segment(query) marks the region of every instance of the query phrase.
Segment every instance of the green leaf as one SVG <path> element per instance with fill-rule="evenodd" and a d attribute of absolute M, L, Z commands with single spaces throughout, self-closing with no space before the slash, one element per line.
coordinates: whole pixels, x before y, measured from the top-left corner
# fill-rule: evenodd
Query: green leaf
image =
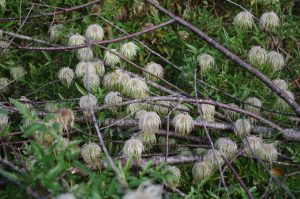
<path fill-rule="evenodd" d="M 86 95 L 86 91 L 76 83 L 75 84 L 77 89 L 82 95 Z"/>
<path fill-rule="evenodd" d="M 10 101 L 15 107 L 23 116 L 25 118 L 31 118 L 30 112 L 29 112 L 27 108 L 24 104 L 19 102 L 16 100 L 10 98 Z"/>

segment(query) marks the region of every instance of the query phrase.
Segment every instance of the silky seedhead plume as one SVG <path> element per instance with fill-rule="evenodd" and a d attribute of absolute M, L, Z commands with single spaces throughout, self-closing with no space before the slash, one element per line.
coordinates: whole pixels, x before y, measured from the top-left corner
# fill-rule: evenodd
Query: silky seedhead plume
<path fill-rule="evenodd" d="M 201 161 L 203 162 L 199 162 L 195 163 L 192 169 L 192 174 L 194 182 L 200 182 L 205 178 L 212 175 L 213 173 L 213 166 L 210 162 L 206 161 Z"/>
<path fill-rule="evenodd" d="M 63 25 L 61 24 L 57 24 L 59 25 L 55 25 L 51 26 L 49 32 L 50 36 L 50 40 L 56 42 L 62 39 L 63 37 Z"/>
<path fill-rule="evenodd" d="M 95 74 L 86 74 L 83 78 L 83 82 L 84 86 L 88 91 L 88 88 L 95 88 L 100 85 L 100 79 L 97 74 L 93 73 Z"/>
<path fill-rule="evenodd" d="M 61 193 L 63 194 L 59 194 L 59 195 L 54 198 L 56 199 L 76 199 L 76 198 L 73 194 L 69 193 Z"/>
<path fill-rule="evenodd" d="M 256 155 L 257 155 L 261 154 L 263 147 L 263 140 L 259 137 L 252 135 L 250 135 L 243 139 L 243 143 L 245 152 L 247 155 L 252 156 L 252 152 Z"/>
<path fill-rule="evenodd" d="M 275 107 L 276 108 L 280 109 L 281 110 L 285 110 L 290 108 L 290 106 L 281 98 L 277 96 L 276 95 Z M 294 101 L 295 99 L 294 94 L 290 91 L 286 90 L 287 91 L 283 91 Z"/>
<path fill-rule="evenodd" d="M 201 109 L 203 116 L 203 120 L 207 122 L 212 122 L 214 121 L 215 107 L 214 105 L 207 104 L 203 104 L 201 105 Z"/>
<path fill-rule="evenodd" d="M 187 135 L 193 130 L 194 126 L 194 122 L 192 117 L 188 114 L 181 114 L 183 113 L 176 115 L 173 120 L 173 122 L 172 122 L 175 128 L 175 131 L 183 135 Z"/>
<path fill-rule="evenodd" d="M 103 40 L 104 36 L 104 32 L 102 27 L 101 26 L 96 24 L 91 24 L 93 25 L 89 25 L 86 30 L 85 34 L 86 38 L 87 38 L 92 41 L 99 41 Z"/>
<path fill-rule="evenodd" d="M 137 190 L 133 191 L 127 191 L 127 192 L 123 197 L 122 199 L 162 199 L 163 187 L 164 186 L 158 185 L 152 185 L 151 182 L 148 181 L 141 183 Z"/>
<path fill-rule="evenodd" d="M 61 82 L 64 85 L 68 87 L 70 86 L 74 78 L 74 74 L 73 70 L 68 67 L 65 67 L 61 69 L 60 70 L 58 74 L 58 78 Z"/>
<path fill-rule="evenodd" d="M 112 49 L 109 51 L 107 50 L 106 52 L 105 50 L 104 61 L 106 65 L 114 67 L 115 65 L 119 64 L 121 60 L 120 60 L 119 56 L 118 56 L 114 53 L 117 53 L 117 50 L 116 49 Z"/>
<path fill-rule="evenodd" d="M 126 112 L 129 114 L 132 114 L 133 115 L 137 113 L 138 111 L 143 110 L 144 110 L 144 104 L 142 103 L 131 103 L 133 104 L 129 104 L 126 108 Z"/>
<path fill-rule="evenodd" d="M 148 73 L 144 72 L 144 74 L 147 80 L 148 79 L 154 81 L 159 81 L 157 80 L 159 79 L 154 76 L 155 75 L 161 78 L 163 77 L 163 67 L 159 64 L 152 62 L 151 62 L 146 65 L 145 69 Z M 150 73 L 149 75 L 150 72 L 151 74 Z"/>
<path fill-rule="evenodd" d="M 87 116 L 88 116 L 92 113 L 90 113 L 90 108 L 93 108 L 97 106 L 97 99 L 94 95 L 90 94 L 83 96 L 80 98 L 79 104 L 80 108 L 84 110 L 84 114 Z"/>
<path fill-rule="evenodd" d="M 122 55 L 124 55 L 124 57 L 130 60 L 134 59 L 136 57 L 137 53 L 137 52 L 139 48 L 134 42 L 127 42 L 129 43 L 125 43 L 121 46 L 121 50 L 120 50 Z"/>
<path fill-rule="evenodd" d="M 273 145 L 275 144 L 263 144 L 262 147 L 262 149 L 258 156 L 263 160 L 269 161 L 273 161 L 277 160 L 278 156 L 278 152 L 275 146 Z"/>
<path fill-rule="evenodd" d="M 237 144 L 235 142 L 228 138 L 220 138 L 216 141 L 215 146 L 219 151 L 220 151 L 224 153 L 226 157 L 230 157 L 229 158 L 234 156 L 237 152 Z"/>
<path fill-rule="evenodd" d="M 262 30 L 269 31 L 275 31 L 278 27 L 279 29 L 280 24 L 280 20 L 278 16 L 272 10 L 271 12 L 267 12 L 263 13 L 259 20 L 259 24 Z"/>
<path fill-rule="evenodd" d="M 57 108 L 57 104 L 49 102 L 50 103 L 46 103 L 45 106 L 45 111 L 49 113 L 53 113 L 57 111 L 58 107 Z"/>
<path fill-rule="evenodd" d="M 25 76 L 26 72 L 26 71 L 23 67 L 19 66 L 20 67 L 14 67 L 10 68 L 10 72 L 11 76 L 13 79 L 18 81 L 19 80 L 20 80 Z"/>
<path fill-rule="evenodd" d="M 146 150 L 150 150 L 156 142 L 156 137 L 155 133 L 149 133 L 139 132 L 136 137 L 138 139 L 143 143 L 145 151 Z"/>
<path fill-rule="evenodd" d="M 87 71 L 91 74 L 95 74 L 96 72 L 96 71 L 91 62 L 79 62 L 76 66 L 75 73 L 77 77 L 83 77 L 87 72 Z"/>
<path fill-rule="evenodd" d="M 155 105 L 153 106 L 153 110 L 159 114 L 159 115 L 164 116 L 165 116 L 169 113 L 170 109 L 167 107 L 171 106 L 171 103 L 168 101 L 157 101 Z"/>
<path fill-rule="evenodd" d="M 159 116 L 156 112 L 148 112 L 144 114 L 139 119 L 139 127 L 142 132 L 147 133 L 154 133 L 158 132 L 159 129 L 161 125 L 161 120 Z"/>
<path fill-rule="evenodd" d="M 119 69 L 105 75 L 103 79 L 103 83 L 104 87 L 108 90 L 115 90 L 122 91 L 127 82 L 129 81 L 130 77 L 129 75 L 120 69 Z"/>
<path fill-rule="evenodd" d="M 123 92 L 125 94 L 133 98 L 140 98 L 148 96 L 149 89 L 147 85 L 144 81 L 137 78 L 132 78 L 128 80 L 124 87 Z"/>
<path fill-rule="evenodd" d="M 248 56 L 250 63 L 254 66 L 261 66 L 266 63 L 267 57 L 267 51 L 263 48 L 259 46 L 253 46 L 250 50 L 248 54 Z"/>
<path fill-rule="evenodd" d="M 260 114 L 260 109 L 262 105 L 262 103 L 258 98 L 254 97 L 250 97 L 245 100 L 244 109 L 249 111 L 258 115 Z"/>
<path fill-rule="evenodd" d="M 95 69 L 98 76 L 101 77 L 105 74 L 105 69 L 103 61 L 99 59 L 97 59 L 93 62 L 92 63 L 94 69 Z"/>
<path fill-rule="evenodd" d="M 78 34 L 74 34 L 76 35 L 72 35 L 69 39 L 69 46 L 74 46 L 81 45 L 85 44 L 86 38 Z"/>
<path fill-rule="evenodd" d="M 81 61 L 86 61 L 84 62 L 92 61 L 94 58 L 93 50 L 91 48 L 85 47 L 87 48 L 82 48 L 77 51 L 77 58 Z"/>
<path fill-rule="evenodd" d="M 273 83 L 281 89 L 285 91 L 289 90 L 288 89 L 288 84 L 285 80 L 281 79 L 276 79 L 272 80 Z"/>
<path fill-rule="evenodd" d="M 64 130 L 68 131 L 68 129 L 72 128 L 74 124 L 75 117 L 73 111 L 70 109 L 63 108 L 56 111 L 56 116 L 54 120 L 55 122 L 59 123 Z"/>
<path fill-rule="evenodd" d="M 123 100 L 119 92 L 109 92 L 105 97 L 104 101 L 106 105 L 116 105 L 122 102 Z M 114 114 L 116 114 L 118 110 L 117 106 L 111 106 L 113 107 L 109 107 L 109 110 Z"/>
<path fill-rule="evenodd" d="M 125 142 L 125 143 L 122 151 L 124 156 L 128 158 L 132 158 L 134 161 L 138 161 L 138 163 L 141 159 L 142 152 L 144 151 L 144 147 L 142 142 L 139 139 L 133 138 L 130 139 Z"/>
<path fill-rule="evenodd" d="M 93 142 L 91 142 L 84 144 L 81 148 L 81 155 L 85 162 L 91 166 L 99 166 L 100 160 L 101 160 L 100 158 L 102 151 L 99 145 Z"/>
<path fill-rule="evenodd" d="M 251 125 L 249 121 L 246 119 L 239 119 L 234 122 L 234 132 L 237 136 L 244 137 L 250 134 L 251 129 Z"/>
<path fill-rule="evenodd" d="M 246 11 L 243 11 L 241 12 L 234 18 L 234 22 L 233 23 L 239 30 L 243 29 L 244 30 L 252 29 L 252 28 L 254 25 L 254 18 L 252 14 L 250 12 Z"/>
<path fill-rule="evenodd" d="M 176 188 L 179 184 L 181 176 L 181 172 L 180 169 L 175 166 L 166 166 L 164 170 L 164 182 L 169 185 L 173 188 Z"/>
<path fill-rule="evenodd" d="M 9 87 L 9 79 L 7 78 L 3 77 L 1 78 L 0 79 L 0 92 L 4 92 L 4 93 L 8 91 Z"/>
<path fill-rule="evenodd" d="M 9 118 L 7 114 L 0 113 L 0 131 L 4 129 L 8 124 L 9 120 Z"/>
<path fill-rule="evenodd" d="M 224 161 L 222 157 L 222 155 L 225 155 L 222 151 L 210 149 L 208 150 L 207 151 L 203 157 L 203 160 L 211 163 L 212 166 L 213 164 L 213 168 L 218 168 L 219 166 L 222 167 L 224 163 Z"/>
<path fill-rule="evenodd" d="M 207 71 L 211 70 L 214 66 L 215 62 L 213 57 L 211 55 L 207 54 L 204 53 L 204 54 L 199 55 L 197 58 L 200 68 L 201 73 L 205 73 Z"/>
<path fill-rule="evenodd" d="M 272 51 L 268 53 L 267 58 L 267 62 L 269 65 L 272 72 L 281 71 L 283 69 L 284 65 L 285 64 L 283 55 L 275 51 Z"/>

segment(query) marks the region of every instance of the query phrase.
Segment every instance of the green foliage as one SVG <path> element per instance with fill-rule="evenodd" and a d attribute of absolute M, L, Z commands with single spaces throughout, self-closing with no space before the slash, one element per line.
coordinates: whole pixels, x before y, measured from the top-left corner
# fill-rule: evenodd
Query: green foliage
<path fill-rule="evenodd" d="M 9 69 L 16 66 L 23 66 L 27 72 L 24 79 L 12 82 L 7 93 L 1 95 L 1 102 L 9 103 L 19 114 L 10 113 L 11 123 L 1 133 L 1 137 L 12 132 L 20 132 L 20 135 L 4 137 L 0 143 L 25 141 L 13 150 L 8 146 L 1 144 L 1 160 L 6 159 L 22 170 L 18 171 L 0 164 L 0 198 L 29 198 L 33 196 L 27 190 L 32 190 L 43 197 L 54 197 L 62 193 L 71 192 L 78 198 L 122 198 L 126 190 L 121 187 L 105 156 L 100 157 L 106 166 L 100 167 L 92 167 L 84 163 L 80 154 L 80 146 L 90 141 L 99 142 L 91 120 L 76 124 L 70 132 L 60 133 L 61 124 L 54 120 L 55 114 L 45 116 L 37 114 L 45 111 L 44 107 L 45 101 L 57 102 L 59 108 L 68 107 L 73 109 L 77 118 L 83 118 L 83 114 L 79 111 L 78 104 L 79 97 L 87 94 L 81 79 L 77 78 L 69 88 L 65 87 L 58 81 L 57 74 L 62 67 L 76 68 L 77 60 L 75 51 L 25 51 L 9 49 L 1 54 L 0 73 L 2 77 L 10 78 Z M 251 12 L 258 18 L 267 10 L 275 10 L 282 22 L 281 28 L 270 35 L 259 28 L 258 21 L 252 30 L 242 31 L 232 25 L 233 17 L 242 10 L 227 1 L 218 0 L 214 1 L 173 1 L 161 0 L 159 4 L 190 22 L 216 41 L 249 63 L 248 52 L 253 45 L 258 45 L 270 51 L 277 50 L 284 54 L 286 63 L 282 71 L 272 73 L 266 65 L 260 66 L 259 70 L 271 79 L 281 78 L 290 82 L 290 90 L 296 94 L 299 88 L 292 83 L 298 77 L 300 60 L 299 51 L 300 19 L 296 1 L 284 0 L 279 3 L 262 5 L 257 0 L 237 2 Z M 277 97 L 256 78 L 189 31 L 179 25 L 173 24 L 143 35 L 138 38 L 178 66 L 183 71 L 178 71 L 142 47 L 135 61 L 141 67 L 153 60 L 163 66 L 166 79 L 194 97 L 194 73 L 199 71 L 197 56 L 203 52 L 215 57 L 215 69 L 204 74 L 196 73 L 198 78 L 243 101 L 249 97 L 258 97 L 263 103 L 263 107 L 268 110 L 275 110 L 274 103 Z M 56 44 L 66 46 L 71 35 L 78 33 L 83 35 L 88 25 L 96 23 L 105 29 L 105 40 L 125 35 L 101 19 L 98 14 L 110 20 L 115 25 L 130 33 L 140 31 L 149 23 L 157 24 L 166 21 L 168 17 L 158 12 L 133 13 L 135 3 L 144 1 L 116 0 L 106 0 L 92 6 L 52 17 L 42 17 L 11 21 L 1 23 L 1 29 L 30 36 L 50 42 L 49 29 L 53 24 L 63 24 L 62 37 Z M 257 161 L 243 157 L 237 157 L 232 164 L 255 198 L 259 198 L 268 190 L 268 198 L 285 198 L 286 195 L 275 182 L 270 181 L 270 177 Z M 187 198 L 227 198 L 226 190 L 220 186 L 220 176 L 218 172 L 198 183 L 194 183 L 191 172 L 192 164 L 179 165 L 182 175 L 178 189 L 187 194 Z M 33 6 L 32 2 L 27 0 L 7 1 L 6 10 L 0 9 L 0 18 L 15 17 L 52 12 L 86 3 L 84 0 L 58 0 L 46 1 L 48 6 L 37 4 Z M 130 167 L 129 160 L 126 165 L 121 161 L 116 163 L 121 175 L 131 189 L 135 189 L 142 183 L 150 179 L 154 184 L 162 183 L 164 178 L 162 170 L 164 165 L 152 166 L 150 161 L 141 169 Z M 132 129 L 126 130 L 119 128 L 100 129 L 105 141 L 111 157 L 118 157 L 123 145 L 108 141 L 114 139 L 124 141 L 128 139 Z M 295 164 L 300 163 L 300 148 L 297 143 L 282 142 L 280 133 L 268 136 L 268 141 L 273 142 L 277 139 L 279 151 Z M 283 177 L 298 170 L 290 166 L 280 166 L 284 173 L 277 176 L 290 190 L 296 197 L 300 196 L 299 186 L 300 178 L 295 174 L 288 178 Z M 242 107 L 241 103 L 209 87 L 198 83 L 199 97 L 226 103 L 234 102 Z M 248 198 L 245 192 L 228 168 L 223 167 L 226 184 L 231 198 Z M 287 114 L 275 114 L 265 111 L 261 115 L 284 127 L 294 126 Z M 104 98 L 107 92 L 101 85 L 91 91 L 96 97 L 99 104 L 104 104 Z M 105 119 L 114 116 L 107 110 L 96 111 L 97 122 L 102 128 Z M 31 110 L 18 100 L 22 95 L 31 99 L 35 107 Z M 105 52 L 94 45 L 93 49 L 97 57 L 103 60 Z M 122 65 L 125 69 L 142 76 L 141 72 L 124 62 Z M 16 38 L 12 41 L 22 46 L 30 46 L 28 42 Z M 196 129 L 193 134 L 201 138 L 205 138 L 205 131 Z M 170 198 L 181 198 L 176 191 L 165 194 Z M 224 132 L 224 136 L 231 137 L 241 144 L 241 140 L 233 136 L 232 132 Z M 179 31 L 186 31 L 189 35 L 187 39 L 180 39 Z M 124 42 L 108 44 L 107 48 L 117 48 Z M 214 141 L 221 136 L 218 132 L 210 131 Z M 61 147 L 65 137 L 70 141 L 66 148 Z M 2 36 L 0 41 L 9 41 L 12 37 Z M 126 116 L 123 111 L 117 114 L 118 119 Z M 22 120 L 30 121 L 27 126 L 22 124 Z M 287 109 L 282 112 L 293 114 L 292 110 Z M 152 92 L 159 95 L 164 93 L 156 90 Z M 269 169 L 276 167 L 266 162 Z M 113 70 L 106 66 L 106 73 Z M 152 152 L 161 152 L 156 147 Z M 177 144 L 187 143 L 180 140 Z M 274 47 L 274 40 L 279 42 Z"/>

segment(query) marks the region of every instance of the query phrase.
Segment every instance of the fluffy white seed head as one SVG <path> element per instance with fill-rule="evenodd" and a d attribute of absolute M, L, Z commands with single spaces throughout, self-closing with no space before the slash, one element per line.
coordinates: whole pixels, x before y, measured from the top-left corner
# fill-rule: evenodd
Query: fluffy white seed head
<path fill-rule="evenodd" d="M 8 124 L 9 120 L 9 118 L 6 114 L 0 113 L 0 131 L 4 129 Z"/>
<path fill-rule="evenodd" d="M 190 110 L 188 106 L 184 104 L 176 104 L 178 103 L 174 104 L 174 107 L 178 108 L 176 109 L 178 110 L 174 111 L 175 116 L 176 115 L 182 113 L 188 113 Z"/>
<path fill-rule="evenodd" d="M 142 152 L 144 151 L 144 147 L 142 142 L 139 139 L 133 138 L 130 139 L 125 142 L 125 143 L 122 151 L 124 156 L 127 158 L 131 158 L 135 161 L 140 161 L 141 159 Z"/>
<path fill-rule="evenodd" d="M 244 109 L 249 111 L 251 112 L 259 115 L 260 113 L 260 109 L 262 105 L 262 103 L 258 98 L 252 97 L 250 97 L 245 100 Z"/>
<path fill-rule="evenodd" d="M 166 107 L 171 105 L 169 101 L 157 101 L 155 105 L 153 106 L 153 110 L 159 114 L 159 115 L 164 116 L 168 114 L 169 113 L 169 109 L 170 108 Z"/>
<path fill-rule="evenodd" d="M 10 72 L 11 76 L 13 79 L 18 81 L 19 80 L 23 78 L 26 73 L 26 71 L 23 67 L 19 66 L 21 67 L 14 67 L 10 68 Z"/>
<path fill-rule="evenodd" d="M 151 149 L 156 142 L 156 137 L 154 133 L 147 133 L 141 132 L 139 133 L 138 133 L 136 137 L 143 143 L 145 150 L 147 150 Z"/>
<path fill-rule="evenodd" d="M 187 147 L 181 147 L 177 148 L 178 155 L 181 156 L 192 156 L 193 155 L 191 150 Z"/>
<path fill-rule="evenodd" d="M 269 31 L 275 31 L 280 25 L 280 20 L 278 16 L 272 11 L 271 12 L 267 12 L 263 13 L 259 20 L 259 24 L 262 30 Z"/>
<path fill-rule="evenodd" d="M 76 66 L 75 73 L 77 77 L 83 77 L 87 72 L 87 71 L 91 74 L 97 73 L 96 72 L 96 71 L 91 62 L 79 62 Z"/>
<path fill-rule="evenodd" d="M 275 146 L 273 145 L 275 144 L 263 144 L 262 147 L 261 154 L 260 152 L 259 157 L 263 160 L 269 161 L 273 161 L 277 160 L 278 156 L 278 152 Z"/>
<path fill-rule="evenodd" d="M 100 78 L 96 75 L 98 74 L 86 74 L 83 78 L 83 83 L 85 88 L 88 89 L 88 86 L 89 84 L 89 88 L 94 87 L 95 87 L 99 86 L 100 82 Z"/>
<path fill-rule="evenodd" d="M 284 59 L 283 55 L 275 51 L 272 51 L 268 53 L 267 58 L 267 63 L 269 64 L 270 68 L 272 71 L 273 72 L 279 71 L 283 69 L 285 62 L 284 64 Z"/>
<path fill-rule="evenodd" d="M 126 73 L 119 69 L 105 75 L 103 79 L 103 83 L 104 87 L 108 90 L 117 90 L 121 91 L 129 80 L 130 78 L 130 76 Z"/>
<path fill-rule="evenodd" d="M 203 114 L 203 120 L 207 122 L 212 122 L 214 121 L 215 107 L 214 105 L 206 104 L 201 104 L 201 110 Z"/>
<path fill-rule="evenodd" d="M 131 103 L 133 104 L 129 104 L 126 108 L 126 112 L 129 114 L 135 114 L 139 111 L 144 109 L 144 105 L 141 103 Z"/>
<path fill-rule="evenodd" d="M 235 121 L 234 126 L 234 132 L 237 136 L 244 137 L 250 134 L 251 129 L 251 125 L 249 121 L 246 119 L 239 119 Z"/>
<path fill-rule="evenodd" d="M 124 195 L 122 199 L 162 199 L 163 187 L 159 185 L 153 185 L 148 181 L 146 181 L 139 186 L 137 190 L 133 191 L 129 191 Z"/>
<path fill-rule="evenodd" d="M 105 64 L 109 66 L 114 66 L 118 64 L 118 62 L 119 64 L 121 60 L 120 60 L 119 56 L 118 56 L 112 52 L 118 53 L 117 52 L 117 50 L 115 49 L 111 49 L 110 51 L 106 50 L 108 51 L 105 51 L 104 60 Z"/>
<path fill-rule="evenodd" d="M 236 119 L 240 114 L 238 112 L 226 109 L 224 109 L 225 114 L 229 116 L 231 118 Z M 233 103 L 229 103 L 228 105 L 235 108 L 239 108 L 239 106 Z"/>
<path fill-rule="evenodd" d="M 93 25 L 89 25 L 86 30 L 85 34 L 86 38 L 87 38 L 92 41 L 99 41 L 103 40 L 104 36 L 104 32 L 102 27 L 101 26 L 96 24 L 91 24 Z"/>
<path fill-rule="evenodd" d="M 146 71 L 157 76 L 161 78 L 163 77 L 163 67 L 159 64 L 152 62 L 151 62 L 147 64 L 145 68 Z M 144 73 L 144 74 L 147 80 L 148 79 L 153 81 L 157 81 L 159 79 L 145 72 Z"/>
<path fill-rule="evenodd" d="M 49 32 L 50 36 L 50 40 L 56 42 L 60 40 L 61 38 L 62 40 L 63 35 L 62 28 L 63 30 L 63 26 L 62 24 L 58 24 L 58 25 L 51 26 Z"/>
<path fill-rule="evenodd" d="M 87 48 L 82 48 L 77 51 L 77 58 L 81 61 L 87 61 L 85 62 L 93 60 L 94 58 L 93 50 L 91 48 L 85 47 Z"/>
<path fill-rule="evenodd" d="M 259 46 L 253 46 L 248 53 L 248 57 L 250 62 L 253 66 L 260 66 L 266 63 L 267 57 L 267 51 L 263 48 Z"/>
<path fill-rule="evenodd" d="M 222 167 L 224 163 L 224 161 L 222 157 L 222 155 L 226 155 L 224 153 L 218 150 L 216 150 L 211 149 L 207 150 L 207 151 L 203 157 L 203 160 L 209 162 L 213 165 L 214 168 L 218 168 L 218 163 L 220 167 Z"/>
<path fill-rule="evenodd" d="M 68 41 L 69 46 L 74 46 L 81 45 L 85 44 L 86 38 L 78 34 L 74 34 L 76 35 L 72 35 L 69 39 L 69 43 Z"/>
<path fill-rule="evenodd" d="M 278 97 L 277 97 L 274 105 L 276 109 L 277 108 L 281 110 L 285 110 L 290 108 L 290 107 L 282 98 Z M 294 102 L 295 100 L 294 94 L 290 91 L 285 91 L 286 95 L 287 94 Z"/>
<path fill-rule="evenodd" d="M 240 12 L 234 19 L 234 22 L 233 23 L 238 29 L 242 29 L 246 30 L 251 29 L 254 25 L 254 20 L 253 16 L 250 12 L 246 11 L 244 11 Z"/>
<path fill-rule="evenodd" d="M 43 147 L 47 147 L 51 145 L 53 143 L 54 139 L 54 137 L 48 133 L 48 131 L 43 132 L 43 133 L 39 131 L 37 131 L 33 133 L 33 136 L 36 142 Z"/>
<path fill-rule="evenodd" d="M 172 122 L 175 128 L 175 131 L 183 135 L 187 135 L 188 134 L 193 130 L 194 126 L 194 122 L 192 117 L 188 114 L 182 114 L 182 113 L 175 116 Z"/>
<path fill-rule="evenodd" d="M 183 41 L 187 40 L 189 37 L 189 33 L 185 31 L 179 31 L 178 34 L 180 39 Z"/>
<path fill-rule="evenodd" d="M 276 79 L 272 80 L 273 83 L 281 89 L 285 91 L 289 90 L 288 89 L 288 84 L 285 80 L 281 79 Z"/>
<path fill-rule="evenodd" d="M 67 150 L 68 146 L 69 146 L 70 140 L 67 138 L 60 138 L 62 139 L 57 139 L 51 144 L 55 144 L 55 149 L 53 150 L 57 153 L 61 152 L 65 150 Z"/>
<path fill-rule="evenodd" d="M 138 111 L 137 111 L 135 115 L 135 119 L 139 119 L 143 117 L 144 115 L 148 113 L 146 110 L 140 110 Z"/>
<path fill-rule="evenodd" d="M 87 116 L 91 115 L 90 114 L 90 107 L 94 107 L 93 108 L 97 106 L 97 99 L 94 95 L 90 94 L 87 95 L 83 96 L 82 96 L 79 101 L 79 104 L 80 108 L 84 110 L 84 114 Z"/>
<path fill-rule="evenodd" d="M 220 138 L 216 141 L 215 146 L 219 151 L 223 152 L 226 156 L 227 157 L 231 157 L 237 153 L 237 144 L 235 142 L 228 138 Z"/>
<path fill-rule="evenodd" d="M 101 159 L 100 158 L 102 150 L 101 149 L 99 145 L 93 142 L 92 142 L 84 144 L 81 148 L 81 155 L 85 162 L 90 165 L 93 166 L 98 166 L 100 162 Z"/>
<path fill-rule="evenodd" d="M 51 113 L 55 113 L 53 112 L 57 111 L 58 107 L 57 108 L 57 104 L 49 102 L 50 103 L 46 103 L 45 106 L 45 111 Z"/>
<path fill-rule="evenodd" d="M 54 113 L 56 113 L 56 117 L 54 118 L 54 122 L 56 122 L 60 124 L 62 129 L 66 131 L 68 131 L 68 129 L 72 128 L 74 124 L 75 118 L 75 116 L 72 110 L 70 109 L 63 108 L 58 110 Z"/>
<path fill-rule="evenodd" d="M 263 140 L 259 137 L 252 135 L 251 135 L 244 138 L 243 143 L 245 151 L 246 154 L 250 156 L 252 156 L 252 152 L 253 152 L 257 155 L 259 155 L 261 153 L 263 144 Z"/>
<path fill-rule="evenodd" d="M 215 62 L 213 57 L 211 55 L 207 54 L 204 53 L 204 54 L 199 55 L 197 58 L 200 68 L 201 73 L 205 73 L 207 71 L 211 70 L 214 66 Z"/>
<path fill-rule="evenodd" d="M 164 170 L 164 182 L 172 187 L 172 188 L 176 188 L 179 184 L 181 176 L 181 172 L 179 168 L 175 166 L 172 166 L 168 165 Z"/>
<path fill-rule="evenodd" d="M 127 42 L 129 43 L 125 43 L 121 46 L 121 50 L 120 50 L 122 55 L 124 55 L 124 57 L 130 60 L 134 59 L 134 58 L 137 54 L 137 50 L 140 48 L 132 42 Z"/>
<path fill-rule="evenodd" d="M 213 166 L 210 162 L 206 161 L 201 161 L 203 162 L 199 162 L 195 163 L 192 169 L 192 174 L 194 182 L 200 182 L 205 178 L 212 175 L 213 173 Z"/>
<path fill-rule="evenodd" d="M 148 112 L 144 114 L 139 118 L 139 126 L 140 130 L 144 133 L 154 133 L 158 132 L 159 129 L 161 125 L 161 120 L 159 116 L 156 112 Z"/>
<path fill-rule="evenodd" d="M 96 59 L 98 60 L 96 60 L 93 62 L 92 63 L 94 69 L 95 69 L 98 76 L 101 77 L 105 74 L 105 69 L 104 64 L 102 60 Z"/>
<path fill-rule="evenodd" d="M 73 70 L 68 67 L 65 67 L 61 69 L 60 70 L 58 74 L 58 78 L 61 82 L 63 84 L 68 87 L 70 86 L 74 78 L 74 74 Z"/>
<path fill-rule="evenodd" d="M 9 79 L 4 77 L 3 77 L 1 78 L 0 79 L 0 92 L 7 92 L 9 87 L 8 88 L 9 84 Z"/>
<path fill-rule="evenodd" d="M 122 97 L 121 97 L 119 92 L 110 92 L 105 96 L 104 101 L 104 103 L 107 105 L 115 105 L 121 103 L 123 101 Z M 118 110 L 118 107 L 116 106 L 111 106 L 113 107 L 109 107 L 109 109 L 112 113 L 116 114 Z"/>
<path fill-rule="evenodd" d="M 123 90 L 124 94 L 133 98 L 140 98 L 148 96 L 149 89 L 147 85 L 144 81 L 137 78 L 130 78 L 125 85 Z"/>
<path fill-rule="evenodd" d="M 0 6 L 3 12 L 4 10 L 5 12 L 6 6 L 6 0 L 0 0 Z"/>
<path fill-rule="evenodd" d="M 62 193 L 64 194 L 60 194 L 54 199 L 76 199 L 76 198 L 73 194 L 69 193 Z"/>

